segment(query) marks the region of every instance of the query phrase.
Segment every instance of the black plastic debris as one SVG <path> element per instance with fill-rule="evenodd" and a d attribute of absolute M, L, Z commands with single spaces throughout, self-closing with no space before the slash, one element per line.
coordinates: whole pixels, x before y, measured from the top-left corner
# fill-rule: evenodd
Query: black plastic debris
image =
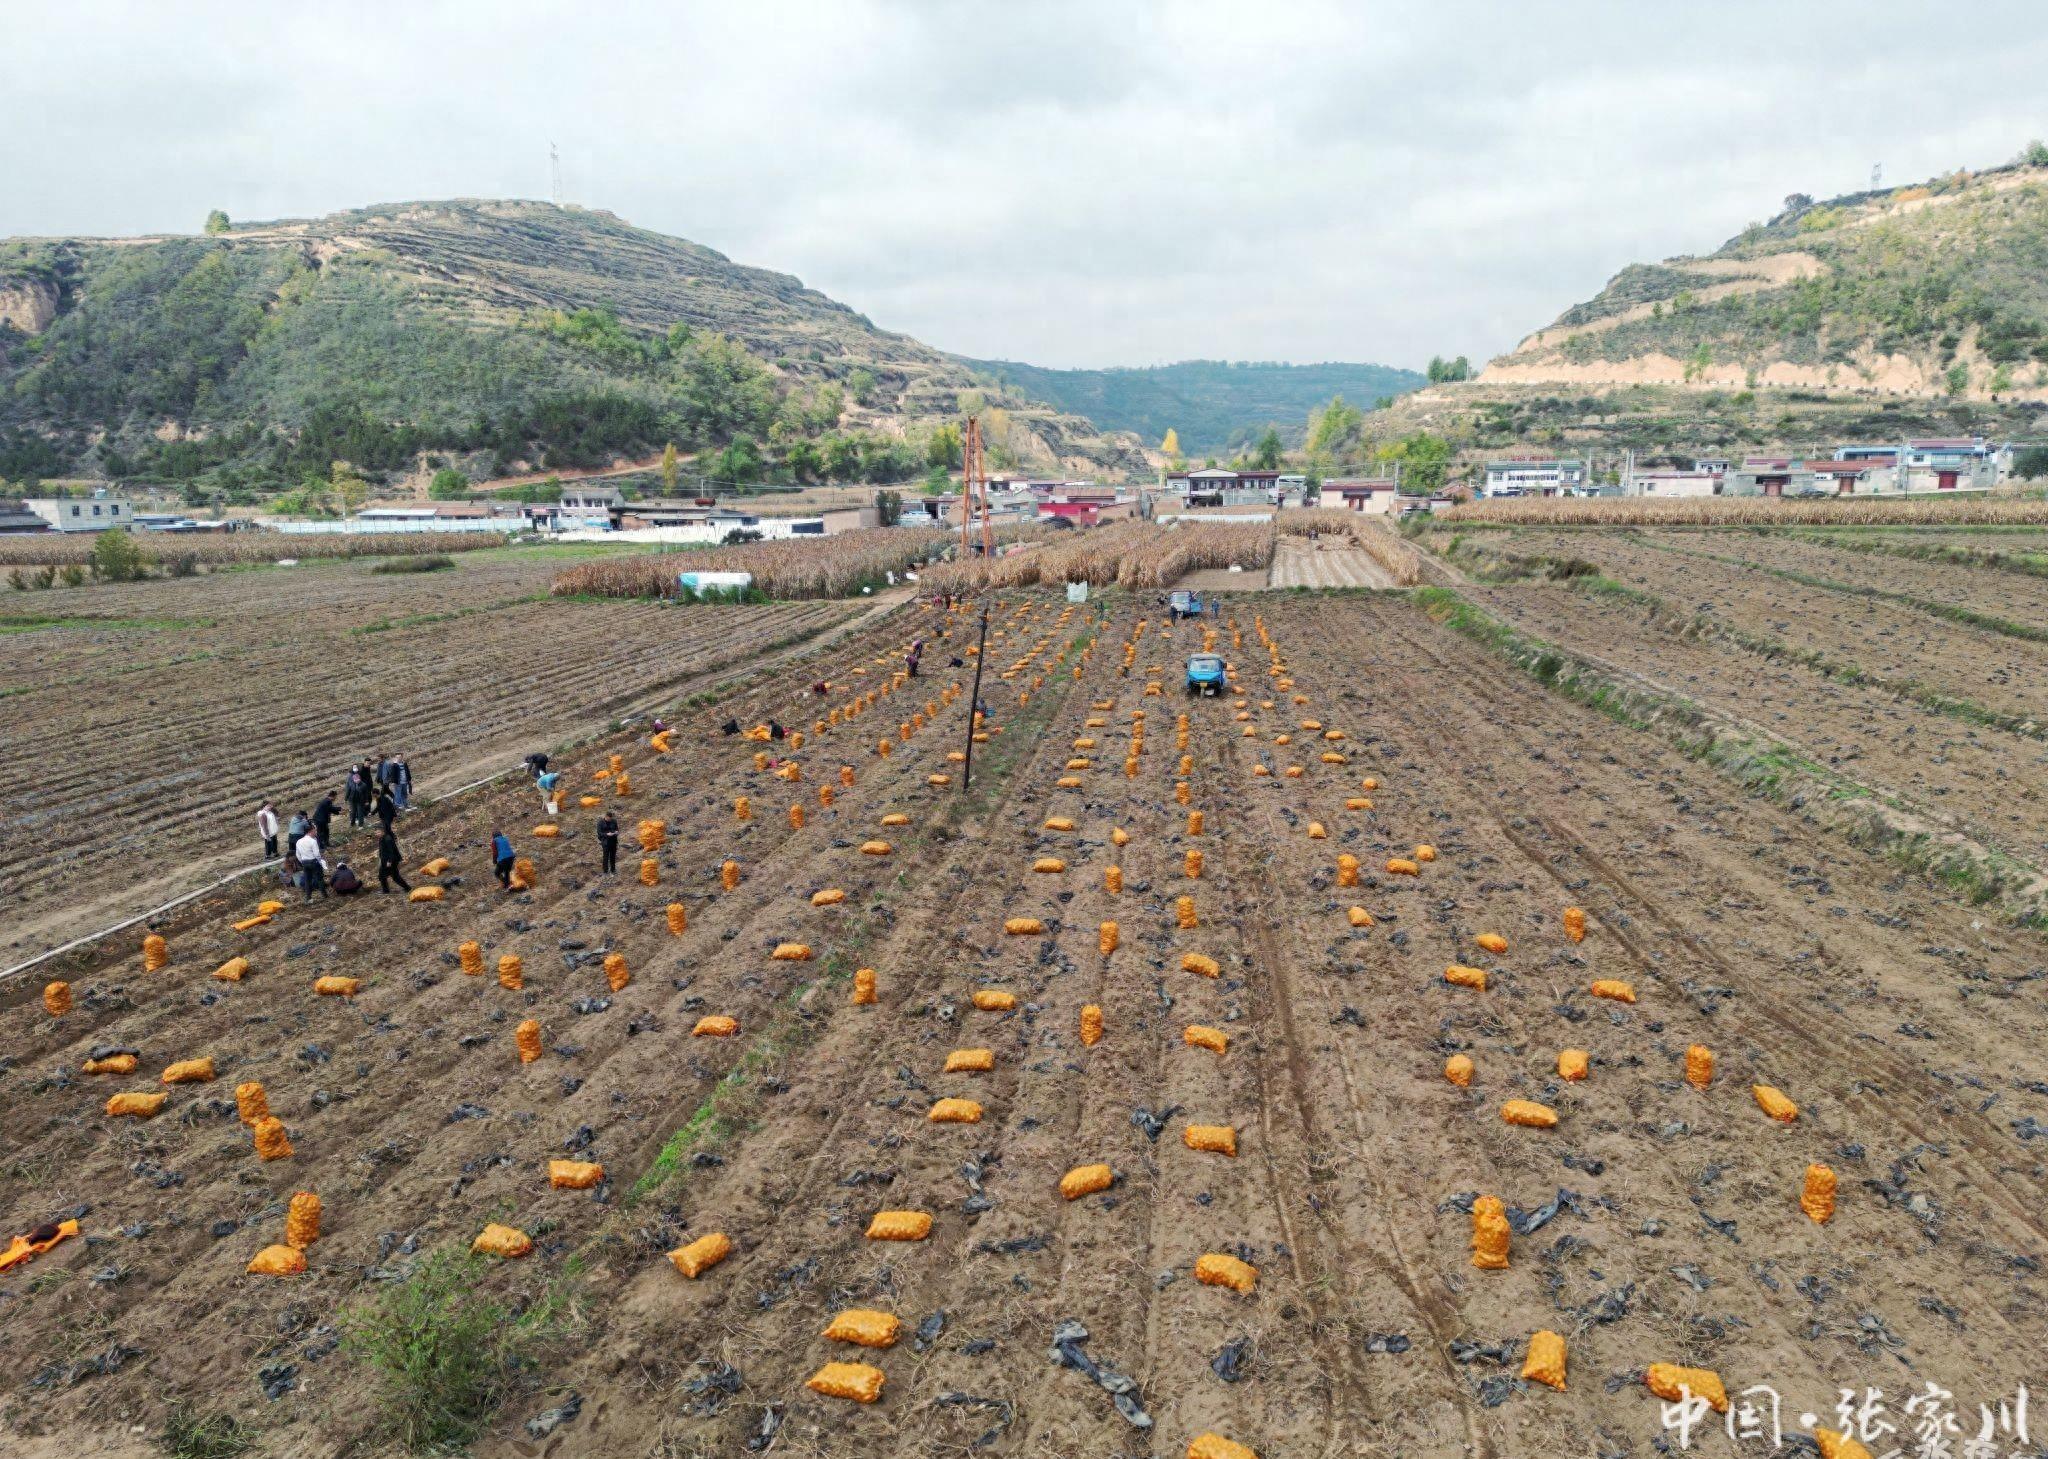
<path fill-rule="evenodd" d="M 1015 1410 L 1012 1404 L 1005 1400 L 980 1397 L 957 1391 L 949 1391 L 935 1399 L 936 1404 L 992 1412 L 998 1416 L 996 1424 L 970 1443 L 969 1448 L 986 1448 L 1001 1436 L 1014 1421 Z"/>
<path fill-rule="evenodd" d="M 1511 1229 L 1515 1234 L 1526 1236 L 1539 1230 L 1557 1216 L 1562 1209 L 1570 1208 L 1574 1214 L 1583 1216 L 1578 1193 L 1561 1187 L 1551 1201 L 1533 1210 L 1526 1211 L 1516 1207 L 1509 1207 L 1505 1214 Z"/>
<path fill-rule="evenodd" d="M 947 1312 L 943 1308 L 923 1320 L 915 1331 L 914 1350 L 920 1352 L 926 1351 L 941 1335 L 947 1319 Z"/>
<path fill-rule="evenodd" d="M 1400 1333 L 1370 1333 L 1365 1341 L 1364 1348 L 1367 1353 L 1401 1354 L 1410 1350 L 1411 1342 L 1407 1335 Z"/>
<path fill-rule="evenodd" d="M 783 1421 L 784 1410 L 780 1404 L 770 1404 L 764 1408 L 761 1419 L 752 1436 L 748 1439 L 746 1447 L 752 1452 L 758 1452 L 767 1448 L 773 1441 Z"/>
<path fill-rule="evenodd" d="M 1132 1378 L 1092 1360 L 1081 1347 L 1089 1338 L 1088 1328 L 1076 1321 L 1068 1320 L 1056 1325 L 1050 1357 L 1054 1362 L 1082 1373 L 1111 1395 L 1114 1405 L 1127 1421 L 1140 1430 L 1150 1430 L 1153 1421 L 1137 1399 L 1138 1385 Z"/>
<path fill-rule="evenodd" d="M 1167 1121 L 1183 1107 L 1176 1104 L 1165 1106 L 1156 1111 L 1142 1106 L 1133 1109 L 1131 1123 L 1145 1132 L 1149 1140 L 1156 1143 L 1163 1132 Z"/>
<path fill-rule="evenodd" d="M 693 1401 L 685 1405 L 683 1412 L 689 1417 L 713 1417 L 720 1414 L 744 1383 L 740 1371 L 725 1362 L 705 1364 L 706 1373 L 686 1381 L 685 1390 L 693 1396 Z"/>
<path fill-rule="evenodd" d="M 580 1394 L 572 1391 L 569 1397 L 562 1403 L 546 1410 L 527 1422 L 524 1426 L 529 1435 L 536 1439 L 545 1439 L 562 1425 L 574 1419 L 580 1412 L 582 1401 Z"/>
<path fill-rule="evenodd" d="M 1227 1383 L 1238 1382 L 1244 1375 L 1244 1369 L 1250 1362 L 1252 1351 L 1252 1340 L 1247 1336 L 1239 1336 L 1225 1343 L 1212 1358 L 1210 1365 L 1211 1370 L 1218 1378 Z"/>
<path fill-rule="evenodd" d="M 266 1398 L 271 1401 L 277 1401 L 298 1387 L 298 1367 L 294 1364 L 279 1364 L 260 1369 L 257 1376 Z"/>

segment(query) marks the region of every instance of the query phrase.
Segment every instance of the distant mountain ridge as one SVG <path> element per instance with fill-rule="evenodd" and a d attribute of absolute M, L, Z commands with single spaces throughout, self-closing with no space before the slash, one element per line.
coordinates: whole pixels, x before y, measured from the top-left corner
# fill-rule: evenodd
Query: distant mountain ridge
<path fill-rule="evenodd" d="M 921 438 L 958 412 L 964 391 L 1004 408 L 1007 453 L 1040 469 L 1115 470 L 1140 462 L 1134 443 L 1012 391 L 991 391 L 955 358 L 886 329 L 788 275 L 737 264 L 712 249 L 631 225 L 606 212 L 531 202 L 466 199 L 389 205 L 182 236 L 0 239 L 0 476 L 151 473 L 269 484 L 327 470 L 328 457 L 394 471 L 428 451 L 542 466 L 590 465 L 664 445 L 719 446 L 736 436 L 817 443 L 817 456 L 852 471 L 923 470 Z M 867 466 L 826 448 L 857 434 Z"/>
<path fill-rule="evenodd" d="M 1290 447 L 1302 444 L 1309 412 L 1336 395 L 1368 410 L 1380 397 L 1400 395 L 1426 384 L 1423 374 L 1385 365 L 1356 363 L 1278 364 L 1191 360 L 1163 366 L 1060 370 L 1007 361 L 963 360 L 968 366 L 1066 411 L 1088 417 L 1104 430 L 1133 432 L 1155 449 L 1169 428 L 1176 431 L 1183 453 L 1217 454 L 1254 439 L 1269 425 L 1276 426 Z"/>

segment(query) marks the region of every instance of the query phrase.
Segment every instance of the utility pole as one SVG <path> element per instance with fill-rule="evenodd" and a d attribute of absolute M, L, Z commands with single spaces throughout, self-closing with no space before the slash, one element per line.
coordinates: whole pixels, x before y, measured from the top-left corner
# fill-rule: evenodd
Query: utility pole
<path fill-rule="evenodd" d="M 551 141 L 549 146 L 550 156 L 550 200 L 558 208 L 561 204 L 561 176 L 558 147 Z"/>
<path fill-rule="evenodd" d="M 977 484 L 981 499 L 983 559 L 986 570 L 992 575 L 993 549 L 992 528 L 988 519 L 986 476 L 978 416 L 969 416 L 963 436 L 962 525 L 960 560 L 964 565 L 971 555 Z M 963 796 L 971 780 L 973 751 L 978 718 L 993 586 L 992 578 L 981 592 L 981 611 L 961 786 Z"/>

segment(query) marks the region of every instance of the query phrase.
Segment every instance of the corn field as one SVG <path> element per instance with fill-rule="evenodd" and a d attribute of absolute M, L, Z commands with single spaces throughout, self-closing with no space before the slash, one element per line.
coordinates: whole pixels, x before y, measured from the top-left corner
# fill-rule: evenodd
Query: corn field
<path fill-rule="evenodd" d="M 938 529 L 878 528 L 819 538 L 785 540 L 677 552 L 603 558 L 579 564 L 556 576 L 551 589 L 556 596 L 677 597 L 683 593 L 676 578 L 683 572 L 749 572 L 755 588 L 773 599 L 846 597 L 931 558 L 949 544 L 949 534 Z"/>
<path fill-rule="evenodd" d="M 1509 498 L 1460 504 L 1435 513 L 1435 521 L 1450 523 L 1490 523 L 1533 526 L 1596 525 L 1600 526 L 1925 525 L 2048 525 L 2048 500 L 2001 495 L 1967 497 L 1925 495 L 1908 497 L 1789 500 L 1761 497 L 1655 498 Z"/>
<path fill-rule="evenodd" d="M 295 535 L 259 529 L 225 534 L 133 532 L 129 535 L 150 566 L 185 559 L 202 566 L 271 562 L 282 558 L 309 559 L 410 556 L 470 551 L 504 546 L 505 536 L 495 532 L 425 532 Z M 98 533 L 0 534 L 0 566 L 30 567 L 84 565 L 90 562 Z"/>
<path fill-rule="evenodd" d="M 1255 523 L 1161 525 L 1141 520 L 1127 520 L 1050 538 L 1036 548 L 984 561 L 944 564 L 924 576 L 928 585 L 964 591 L 985 586 L 1004 588 L 1083 581 L 1096 587 L 1165 588 L 1189 571 L 1236 566 L 1249 570 L 1264 568 L 1272 558 L 1274 535 L 1271 525 Z"/>
<path fill-rule="evenodd" d="M 1274 525 L 1282 535 L 1306 535 L 1311 531 L 1345 533 L 1402 587 L 1414 586 L 1421 581 L 1421 557 L 1418 551 L 1396 534 L 1385 519 L 1336 508 L 1305 508 L 1279 512 Z"/>

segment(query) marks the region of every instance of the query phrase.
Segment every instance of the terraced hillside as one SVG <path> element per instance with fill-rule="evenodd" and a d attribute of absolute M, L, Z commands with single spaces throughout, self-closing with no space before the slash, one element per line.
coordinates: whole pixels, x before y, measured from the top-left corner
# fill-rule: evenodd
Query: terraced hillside
<path fill-rule="evenodd" d="M 1021 462 L 1095 470 L 1125 462 L 1136 444 L 975 377 L 960 363 L 778 273 L 734 263 L 712 249 L 630 225 L 606 212 L 514 201 L 457 200 L 403 204 L 241 227 L 210 236 L 113 239 L 18 238 L 0 241 L 0 476 L 59 475 L 82 470 L 186 476 L 232 468 L 253 480 L 296 480 L 337 458 L 382 471 L 408 466 L 422 452 L 492 452 L 498 465 L 588 465 L 663 445 L 721 445 L 736 435 L 797 437 L 868 432 L 895 439 L 957 415 L 961 391 L 976 389 L 1008 413 L 1002 446 Z"/>

